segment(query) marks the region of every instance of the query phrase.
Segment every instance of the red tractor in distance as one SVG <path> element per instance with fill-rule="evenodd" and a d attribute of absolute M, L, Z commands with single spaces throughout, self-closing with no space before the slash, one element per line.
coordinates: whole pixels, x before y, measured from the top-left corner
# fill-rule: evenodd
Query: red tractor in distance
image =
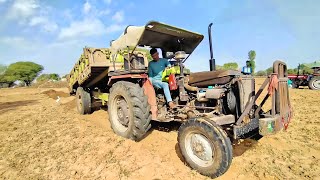
<path fill-rule="evenodd" d="M 311 74 L 306 74 L 303 70 L 302 74 L 300 74 L 301 64 L 298 65 L 298 70 L 297 74 L 289 74 L 288 77 L 292 82 L 292 88 L 299 88 L 299 86 L 308 86 L 310 89 L 315 90 L 320 90 L 320 65 L 317 65 L 316 61 L 311 68 L 312 70 L 313 68 L 313 73 Z"/>

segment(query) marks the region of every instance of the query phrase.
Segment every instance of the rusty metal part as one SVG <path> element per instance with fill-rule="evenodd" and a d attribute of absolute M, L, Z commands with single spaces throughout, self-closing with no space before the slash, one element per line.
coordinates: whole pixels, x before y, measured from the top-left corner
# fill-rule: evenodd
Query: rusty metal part
<path fill-rule="evenodd" d="M 220 125 L 231 124 L 235 122 L 235 116 L 233 115 L 223 115 L 221 116 L 220 116 L 209 118 L 210 120 L 215 122 L 216 124 Z"/>
<path fill-rule="evenodd" d="M 191 110 L 187 112 L 187 114 L 188 118 L 192 118 L 196 117 L 196 114 L 192 111 Z"/>
<path fill-rule="evenodd" d="M 181 78 L 178 82 L 179 89 L 179 93 L 180 101 L 187 101 L 189 100 L 189 96 L 186 90 L 185 89 L 184 82 L 184 78 Z"/>
<path fill-rule="evenodd" d="M 287 69 L 287 65 L 283 62 L 279 60 L 278 60 L 273 63 L 273 72 L 277 74 L 278 80 L 279 78 L 288 77 Z M 275 112 L 276 114 L 280 113 L 280 98 L 279 93 L 276 89 L 275 91 L 275 95 L 274 100 L 275 105 L 274 109 L 275 107 Z"/>
<path fill-rule="evenodd" d="M 238 87 L 239 91 L 240 108 L 240 112 L 243 112 L 246 106 L 252 99 L 254 94 L 255 94 L 255 90 L 254 79 L 252 76 L 248 75 L 242 75 L 237 82 Z"/>
<path fill-rule="evenodd" d="M 217 108 L 213 107 L 209 107 L 195 106 L 189 106 L 181 105 L 177 105 L 177 107 L 185 107 L 189 108 L 202 109 L 212 109 L 213 110 Z"/>
<path fill-rule="evenodd" d="M 201 121 L 214 122 L 215 124 L 222 125 L 231 124 L 235 122 L 235 116 L 233 115 L 221 115 L 223 116 L 218 116 L 210 118 L 204 117 L 199 117 L 195 118 Z"/>
<path fill-rule="evenodd" d="M 280 94 L 278 94 L 280 98 L 279 101 L 279 106 L 281 122 L 277 121 L 276 122 L 276 130 L 279 130 L 283 128 L 287 129 L 288 125 L 290 122 L 292 114 L 291 103 L 290 103 L 288 86 L 287 84 L 288 78 L 279 78 L 278 93 Z M 277 124 L 278 123 L 280 124 Z"/>
<path fill-rule="evenodd" d="M 208 86 L 216 84 L 224 84 L 229 83 L 232 78 L 229 76 L 237 76 L 241 74 L 239 71 L 229 70 L 218 70 L 216 71 L 211 71 L 201 72 L 191 73 L 189 77 L 189 85 L 200 87 Z"/>
<path fill-rule="evenodd" d="M 276 114 L 280 114 L 281 122 L 282 126 L 286 129 L 287 128 L 291 118 L 292 114 L 291 103 L 290 104 L 288 85 L 287 86 L 288 79 L 287 66 L 284 62 L 280 61 L 275 61 L 273 65 L 274 70 L 274 73 L 277 73 L 278 81 L 278 89 L 275 89 L 275 94 L 273 95 L 274 101 L 275 110 L 274 110 Z M 276 125 L 277 128 L 281 128 L 280 127 Z"/>
<path fill-rule="evenodd" d="M 147 79 L 148 75 L 147 77 L 147 74 L 126 74 L 122 75 L 115 75 L 110 77 L 108 83 L 109 87 L 110 86 L 114 83 L 112 82 L 116 82 L 113 80 L 120 79 L 126 79 L 130 78 L 135 79 Z"/>
<path fill-rule="evenodd" d="M 212 99 L 217 99 L 221 98 L 221 97 L 224 93 L 226 90 L 227 89 L 221 89 L 216 88 L 212 89 L 207 89 L 205 93 L 205 98 Z"/>
<path fill-rule="evenodd" d="M 267 85 L 269 81 L 269 77 L 267 78 L 266 79 L 262 85 L 259 89 L 257 93 L 253 97 L 251 100 L 252 101 L 249 101 L 244 110 L 239 118 L 236 123 L 238 126 L 242 123 L 243 119 L 247 114 L 248 116 L 248 114 L 252 108 L 256 100 L 261 94 L 263 90 Z"/>
<path fill-rule="evenodd" d="M 187 83 L 189 83 L 189 79 L 190 78 L 186 77 L 184 79 L 184 86 L 187 90 L 192 91 L 198 91 L 198 87 L 192 86 Z"/>

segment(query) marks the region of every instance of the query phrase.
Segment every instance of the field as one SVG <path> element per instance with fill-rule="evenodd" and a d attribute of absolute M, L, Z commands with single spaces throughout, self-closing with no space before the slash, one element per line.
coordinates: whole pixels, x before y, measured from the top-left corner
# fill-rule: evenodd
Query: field
<path fill-rule="evenodd" d="M 142 141 L 137 143 L 120 137 L 114 134 L 110 127 L 107 111 L 100 109 L 89 115 L 79 115 L 76 111 L 74 97 L 69 97 L 66 88 L 22 88 L 0 89 L 0 179 L 184 179 L 209 179 L 186 166 L 181 156 L 177 143 L 177 132 L 172 124 L 153 123 L 153 127 L 148 134 Z M 232 164 L 228 172 L 218 179 L 320 179 L 320 91 L 312 91 L 308 89 L 291 89 L 290 93 L 294 116 L 288 130 L 269 137 L 264 137 L 259 140 L 245 139 L 234 144 L 234 156 Z M 260 78 L 257 83 L 261 84 L 262 80 Z M 56 101 L 58 95 L 61 101 Z"/>

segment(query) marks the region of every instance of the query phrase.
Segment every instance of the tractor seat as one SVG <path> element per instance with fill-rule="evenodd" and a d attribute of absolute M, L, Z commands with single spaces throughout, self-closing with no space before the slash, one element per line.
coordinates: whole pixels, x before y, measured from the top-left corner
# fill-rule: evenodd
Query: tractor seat
<path fill-rule="evenodd" d="M 218 85 L 220 85 L 228 83 L 232 78 L 232 76 L 235 76 L 240 75 L 242 74 L 238 71 L 232 70 L 217 70 L 215 71 L 209 71 L 201 72 L 191 73 L 189 77 L 189 85 L 200 87 L 205 87 L 217 84 Z"/>

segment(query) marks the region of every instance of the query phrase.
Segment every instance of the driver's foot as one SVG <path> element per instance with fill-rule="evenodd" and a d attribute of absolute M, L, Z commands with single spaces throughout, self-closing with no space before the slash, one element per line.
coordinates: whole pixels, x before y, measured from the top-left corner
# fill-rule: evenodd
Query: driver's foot
<path fill-rule="evenodd" d="M 169 104 L 170 109 L 174 109 L 177 108 L 176 104 L 173 102 L 171 101 L 167 104 Z"/>

